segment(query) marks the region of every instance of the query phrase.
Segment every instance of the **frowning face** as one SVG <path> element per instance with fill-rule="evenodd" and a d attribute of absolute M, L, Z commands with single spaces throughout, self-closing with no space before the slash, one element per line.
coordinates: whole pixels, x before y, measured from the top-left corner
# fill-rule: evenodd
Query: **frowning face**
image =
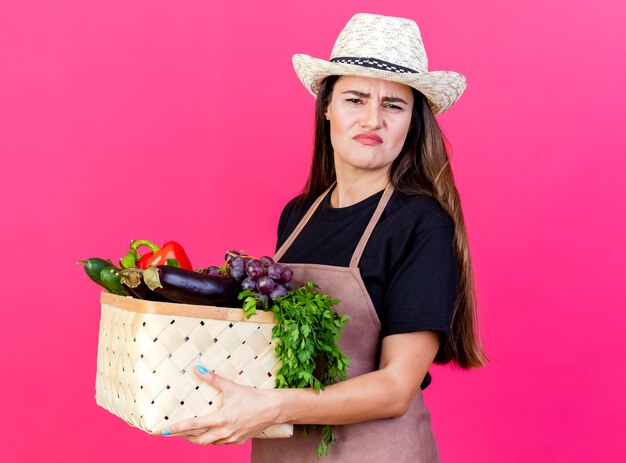
<path fill-rule="evenodd" d="M 331 99 L 325 114 L 330 123 L 330 135 L 334 153 L 335 168 L 337 172 L 354 173 L 360 170 L 375 171 L 387 171 L 400 152 L 404 144 L 410 125 L 414 100 L 411 88 L 403 84 L 377 79 L 352 76 L 342 76 L 335 83 Z"/>

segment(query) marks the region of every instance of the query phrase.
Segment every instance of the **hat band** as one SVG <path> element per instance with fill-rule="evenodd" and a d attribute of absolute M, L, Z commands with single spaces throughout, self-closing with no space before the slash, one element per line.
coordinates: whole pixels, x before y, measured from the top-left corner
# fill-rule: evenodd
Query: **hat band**
<path fill-rule="evenodd" d="M 337 57 L 330 59 L 330 62 L 338 63 L 355 65 L 383 70 L 398 73 L 420 73 L 418 71 L 392 63 L 373 58 L 351 57 Z"/>

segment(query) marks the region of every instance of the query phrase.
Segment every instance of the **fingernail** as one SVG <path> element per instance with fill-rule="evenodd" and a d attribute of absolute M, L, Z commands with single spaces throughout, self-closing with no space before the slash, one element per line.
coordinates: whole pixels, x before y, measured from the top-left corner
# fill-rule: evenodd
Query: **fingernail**
<path fill-rule="evenodd" d="M 167 428 L 166 428 L 162 430 L 162 435 L 167 436 L 167 435 L 171 435 L 171 431 Z"/>
<path fill-rule="evenodd" d="M 202 374 L 207 374 L 208 372 L 208 370 L 204 367 L 200 365 L 197 365 L 196 368 L 197 371 Z"/>

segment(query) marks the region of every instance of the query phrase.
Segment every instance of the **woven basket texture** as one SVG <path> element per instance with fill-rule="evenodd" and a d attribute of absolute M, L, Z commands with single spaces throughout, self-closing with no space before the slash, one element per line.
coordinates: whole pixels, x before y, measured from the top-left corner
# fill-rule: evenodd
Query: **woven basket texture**
<path fill-rule="evenodd" d="M 242 310 L 143 301 L 102 293 L 101 317 L 98 348 L 96 391 L 96 400 L 98 404 L 129 423 L 149 433 L 158 433 L 169 424 L 182 420 L 211 413 L 222 407 L 223 395 L 219 390 L 200 380 L 193 371 L 197 364 L 237 383 L 264 389 L 273 388 L 275 375 L 280 364 L 275 356 L 271 333 L 274 323 L 266 315 L 246 320 Z M 290 437 L 293 433 L 293 426 L 288 424 L 270 426 L 258 438 Z M 180 315 L 181 307 L 194 316 Z"/>

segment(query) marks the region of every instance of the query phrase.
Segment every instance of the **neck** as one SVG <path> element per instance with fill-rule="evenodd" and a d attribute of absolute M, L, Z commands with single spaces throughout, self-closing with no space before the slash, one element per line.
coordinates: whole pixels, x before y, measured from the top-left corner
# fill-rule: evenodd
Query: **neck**
<path fill-rule="evenodd" d="M 357 175 L 347 175 L 337 171 L 337 184 L 331 195 L 330 202 L 331 207 L 336 208 L 348 207 L 359 202 L 380 191 L 386 187 L 390 180 L 388 172 L 373 172 L 370 174 L 361 172 Z"/>

